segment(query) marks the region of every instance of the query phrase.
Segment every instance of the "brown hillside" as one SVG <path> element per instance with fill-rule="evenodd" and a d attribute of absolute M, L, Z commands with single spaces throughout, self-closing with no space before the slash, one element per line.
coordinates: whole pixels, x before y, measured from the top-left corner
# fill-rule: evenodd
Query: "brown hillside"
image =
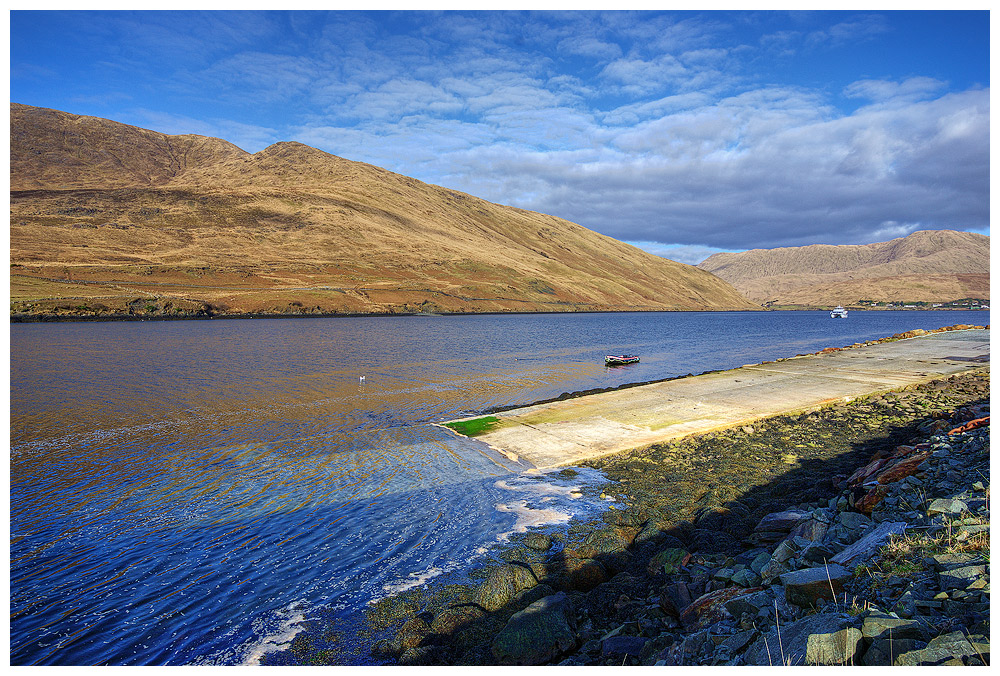
<path fill-rule="evenodd" d="M 164 184 L 193 166 L 206 166 L 230 157 L 247 156 L 246 152 L 221 139 L 192 135 L 170 136 L 100 118 L 74 115 L 54 110 L 11 104 L 11 190 L 99 188 L 150 186 Z"/>
<path fill-rule="evenodd" d="M 11 246 L 13 310 L 17 312 L 183 314 L 193 312 L 397 312 L 748 309 L 754 307 L 725 282 L 697 268 L 669 261 L 554 217 L 503 206 L 294 143 L 279 143 L 252 155 L 222 140 L 195 136 L 169 136 L 105 120 L 11 104 Z"/>
<path fill-rule="evenodd" d="M 860 300 L 884 302 L 948 302 L 964 298 L 989 298 L 989 237 L 973 233 L 943 230 L 939 231 L 918 231 L 906 237 L 868 245 L 819 245 L 715 254 L 697 266 L 730 282 L 750 299 L 760 303 L 814 306 L 853 304 Z"/>

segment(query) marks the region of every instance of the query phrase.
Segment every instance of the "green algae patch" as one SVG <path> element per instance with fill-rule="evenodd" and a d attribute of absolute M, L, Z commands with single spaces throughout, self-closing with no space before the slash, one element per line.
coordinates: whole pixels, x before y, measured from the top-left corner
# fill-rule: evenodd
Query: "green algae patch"
<path fill-rule="evenodd" d="M 473 419 L 444 423 L 445 426 L 465 436 L 472 437 L 479 436 L 498 428 L 503 421 L 494 416 L 486 416 Z"/>

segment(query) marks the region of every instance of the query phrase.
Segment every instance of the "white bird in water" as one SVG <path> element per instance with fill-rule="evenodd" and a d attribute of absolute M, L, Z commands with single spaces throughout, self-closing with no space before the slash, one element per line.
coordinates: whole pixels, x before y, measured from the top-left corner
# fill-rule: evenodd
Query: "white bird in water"
<path fill-rule="evenodd" d="M 365 381 L 365 377 L 363 374 L 361 377 L 360 375 L 359 381 L 361 382 Z"/>

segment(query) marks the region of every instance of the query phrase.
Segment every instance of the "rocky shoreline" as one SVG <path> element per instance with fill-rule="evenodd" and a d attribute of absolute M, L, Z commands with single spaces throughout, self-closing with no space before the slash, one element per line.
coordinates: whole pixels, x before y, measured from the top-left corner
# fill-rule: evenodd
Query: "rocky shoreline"
<path fill-rule="evenodd" d="M 337 643 L 336 632 L 317 617 L 309 621 L 287 649 L 266 655 L 264 664 L 307 664 L 496 665 L 983 664 L 989 661 L 989 368 L 799 415 L 778 416 L 740 428 L 692 437 L 587 463 L 602 470 L 611 480 L 602 494 L 612 506 L 599 521 L 573 524 L 565 534 L 524 533 L 499 554 L 499 563 L 471 572 L 472 584 L 434 584 L 386 599 L 370 607 L 366 632 L 372 655 L 350 657 Z"/>

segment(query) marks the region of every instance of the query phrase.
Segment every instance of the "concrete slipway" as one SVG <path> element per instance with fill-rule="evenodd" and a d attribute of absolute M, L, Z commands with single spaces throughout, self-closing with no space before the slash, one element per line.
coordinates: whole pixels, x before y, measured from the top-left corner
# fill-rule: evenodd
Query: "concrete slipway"
<path fill-rule="evenodd" d="M 478 439 L 511 458 L 525 460 L 539 468 L 563 465 L 693 434 L 744 424 L 769 416 L 815 409 L 829 403 L 857 398 L 975 369 L 989 369 L 989 329 L 942 332 L 905 340 L 798 357 L 560 401 L 533 405 L 495 414 L 501 423 Z"/>

